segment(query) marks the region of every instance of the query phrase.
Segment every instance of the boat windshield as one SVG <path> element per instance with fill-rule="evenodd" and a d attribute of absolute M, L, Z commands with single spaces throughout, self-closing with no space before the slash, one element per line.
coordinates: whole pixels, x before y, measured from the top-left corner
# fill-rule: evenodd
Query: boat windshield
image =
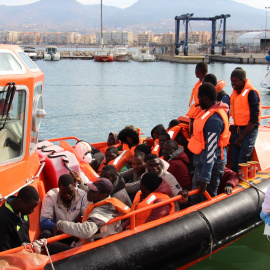
<path fill-rule="evenodd" d="M 117 52 L 120 53 L 126 53 L 128 51 L 125 49 L 117 49 Z"/>
<path fill-rule="evenodd" d="M 57 51 L 58 50 L 54 47 L 48 47 L 50 48 L 46 48 L 46 52 L 49 54 L 52 53 L 56 53 Z"/>
<path fill-rule="evenodd" d="M 32 70 L 39 69 L 37 67 L 29 57 L 23 52 L 18 52 L 18 56 L 19 55 L 21 59 L 30 70 Z"/>
<path fill-rule="evenodd" d="M 0 162 L 20 157 L 23 153 L 23 137 L 24 131 L 25 113 L 26 91 L 17 89 L 14 93 L 13 99 L 7 97 L 10 95 L 9 91 L 1 91 L 0 94 L 0 151 L 1 153 L 0 158 Z M 7 99 L 11 102 L 6 102 Z"/>

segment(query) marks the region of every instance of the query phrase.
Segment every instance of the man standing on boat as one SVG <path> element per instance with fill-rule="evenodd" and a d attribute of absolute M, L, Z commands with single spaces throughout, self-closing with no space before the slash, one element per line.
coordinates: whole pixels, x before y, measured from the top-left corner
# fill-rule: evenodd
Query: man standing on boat
<path fill-rule="evenodd" d="M 208 68 L 206 63 L 205 62 L 201 62 L 197 64 L 195 70 L 195 74 L 196 76 L 199 80 L 195 85 L 192 91 L 192 92 L 189 104 L 190 109 L 189 110 L 186 115 L 187 116 L 192 119 L 195 119 L 199 112 L 200 113 L 201 112 L 201 108 L 199 107 L 198 90 L 199 88 L 202 84 L 202 82 L 205 76 L 208 72 Z"/>
<path fill-rule="evenodd" d="M 231 108 L 231 115 L 233 119 L 235 127 L 232 134 L 231 145 L 231 169 L 237 173 L 239 169 L 238 163 L 246 163 L 251 155 L 253 150 L 258 133 L 258 127 L 260 123 L 262 110 L 261 105 L 261 101 L 260 94 L 257 89 L 254 88 L 251 83 L 246 77 L 246 72 L 241 68 L 236 68 L 231 75 L 231 84 L 233 88 L 233 92 L 230 98 Z"/>
<path fill-rule="evenodd" d="M 203 110 L 194 121 L 194 127 L 193 134 L 189 142 L 188 147 L 191 152 L 194 153 L 193 162 L 195 169 L 192 184 L 192 189 L 199 188 L 199 194 L 194 195 L 191 199 L 193 204 L 203 201 L 206 198 L 202 194 L 206 189 L 212 197 L 217 196 L 217 191 L 227 160 L 227 153 L 225 148 L 229 141 L 230 136 L 229 127 L 229 123 L 227 114 L 228 110 L 228 105 L 221 102 L 217 103 L 217 94 L 214 85 L 210 83 L 205 83 L 199 87 L 198 96 L 200 106 Z"/>

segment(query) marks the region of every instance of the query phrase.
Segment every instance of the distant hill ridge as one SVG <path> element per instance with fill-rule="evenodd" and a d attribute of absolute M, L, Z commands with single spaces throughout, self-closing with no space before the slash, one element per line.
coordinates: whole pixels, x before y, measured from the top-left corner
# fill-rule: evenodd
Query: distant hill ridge
<path fill-rule="evenodd" d="M 103 9 L 104 17 L 104 28 L 108 27 L 113 28 L 122 28 L 135 25 L 146 24 L 147 28 L 157 32 L 162 28 L 162 20 L 172 20 L 171 28 L 174 29 L 173 21 L 175 16 L 187 13 L 193 13 L 197 17 L 211 17 L 222 14 L 231 14 L 231 18 L 227 19 L 227 29 L 264 29 L 265 25 L 265 11 L 229 0 L 165 0 L 140 0 L 128 8 L 123 9 L 104 5 Z M 40 31 L 45 29 L 48 31 L 72 31 L 85 30 L 99 27 L 100 23 L 100 5 L 84 5 L 74 0 L 41 0 L 35 3 L 19 6 L 10 6 L 0 5 L 0 13 L 1 21 L 0 30 L 11 29 L 25 32 L 27 28 L 30 31 Z M 192 21 L 192 30 L 211 30 L 211 23 L 202 21 L 198 22 Z"/>

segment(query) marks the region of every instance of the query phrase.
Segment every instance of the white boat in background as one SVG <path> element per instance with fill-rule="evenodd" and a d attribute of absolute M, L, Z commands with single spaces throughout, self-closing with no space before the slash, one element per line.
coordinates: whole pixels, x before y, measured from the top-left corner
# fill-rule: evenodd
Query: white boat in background
<path fill-rule="evenodd" d="M 33 60 L 37 60 L 37 56 L 36 49 L 33 47 L 24 47 L 23 50 L 28 56 L 29 58 Z"/>
<path fill-rule="evenodd" d="M 151 62 L 155 61 L 155 56 L 150 54 L 150 49 L 148 48 L 137 48 L 137 50 L 132 53 L 132 58 L 134 61 L 145 62 Z"/>
<path fill-rule="evenodd" d="M 115 47 L 114 56 L 114 60 L 117 61 L 128 61 L 130 59 L 130 55 L 129 55 L 126 47 L 121 46 L 117 46 Z"/>
<path fill-rule="evenodd" d="M 57 52 L 57 47 L 55 46 L 48 46 L 47 48 L 46 46 L 46 51 L 44 55 L 44 59 L 47 61 L 59 61 L 61 57 L 60 55 L 61 54 Z"/>
<path fill-rule="evenodd" d="M 265 88 L 270 89 L 270 69 L 264 78 L 261 82 L 260 84 L 262 88 Z"/>

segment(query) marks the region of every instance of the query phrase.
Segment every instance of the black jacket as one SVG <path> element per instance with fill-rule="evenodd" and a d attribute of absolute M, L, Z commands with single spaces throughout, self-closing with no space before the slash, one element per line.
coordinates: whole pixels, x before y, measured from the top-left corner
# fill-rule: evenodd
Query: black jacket
<path fill-rule="evenodd" d="M 0 208 L 0 230 L 1 234 L 0 241 L 0 251 L 4 251 L 13 248 L 21 246 L 23 242 L 30 243 L 29 234 L 29 219 L 27 215 L 22 214 L 21 218 L 13 212 L 13 210 L 8 203 L 16 196 L 11 196 Z"/>

